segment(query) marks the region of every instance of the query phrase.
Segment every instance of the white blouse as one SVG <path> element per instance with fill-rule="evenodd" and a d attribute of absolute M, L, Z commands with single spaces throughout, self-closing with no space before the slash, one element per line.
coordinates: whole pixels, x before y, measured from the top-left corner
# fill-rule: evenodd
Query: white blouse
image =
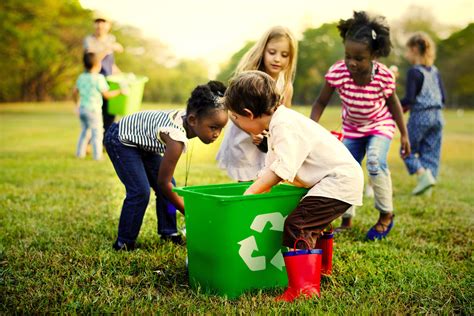
<path fill-rule="evenodd" d="M 266 154 L 262 152 L 253 144 L 251 135 L 237 127 L 230 119 L 226 128 L 225 135 L 216 158 L 219 167 L 226 170 L 229 177 L 237 181 L 248 181 L 255 180 L 259 171 L 264 167 L 265 157 Z M 276 83 L 277 92 L 284 93 L 283 91 L 285 84 L 284 76 L 281 73 Z"/>

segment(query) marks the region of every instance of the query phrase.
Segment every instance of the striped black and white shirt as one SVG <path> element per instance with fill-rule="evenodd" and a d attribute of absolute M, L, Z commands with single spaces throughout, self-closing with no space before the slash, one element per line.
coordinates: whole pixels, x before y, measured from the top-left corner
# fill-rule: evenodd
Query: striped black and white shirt
<path fill-rule="evenodd" d="M 185 110 L 172 110 L 166 111 L 150 110 L 139 112 L 126 116 L 119 121 L 119 141 L 125 145 L 136 147 L 146 151 L 163 154 L 166 149 L 166 144 L 160 138 L 160 132 L 168 134 L 174 140 L 179 141 L 184 143 L 186 149 L 188 141 L 185 130 L 183 126 L 183 118 L 185 115 Z"/>

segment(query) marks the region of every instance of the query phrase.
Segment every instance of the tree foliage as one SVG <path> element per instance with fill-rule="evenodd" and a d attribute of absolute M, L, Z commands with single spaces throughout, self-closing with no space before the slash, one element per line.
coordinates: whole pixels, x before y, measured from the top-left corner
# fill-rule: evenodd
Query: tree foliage
<path fill-rule="evenodd" d="M 83 9 L 77 0 L 33 0 L 29 1 L 3 0 L 0 3 L 0 20 L 2 24 L 0 31 L 0 65 L 4 75 L 0 77 L 0 101 L 36 101 L 69 98 L 77 76 L 83 71 L 82 58 L 84 37 L 93 32 L 93 16 L 91 11 Z M 164 44 L 157 41 L 144 38 L 140 31 L 130 26 L 114 24 L 112 32 L 125 48 L 125 53 L 116 54 L 116 63 L 122 71 L 150 77 L 146 86 L 144 96 L 145 100 L 184 103 L 195 85 L 207 82 L 208 72 L 204 62 L 197 60 L 186 60 L 176 61 Z"/>
<path fill-rule="evenodd" d="M 81 8 L 78 1 L 33 0 L 29 1 L 3 0 L 0 3 L 0 20 L 2 24 L 0 31 L 0 37 L 2 44 L 0 50 L 0 66 L 3 74 L 0 78 L 0 101 L 35 101 L 61 97 L 70 91 L 70 81 L 79 71 L 82 67 L 76 57 L 82 53 L 82 41 L 88 25 L 92 18 L 90 12 Z"/>
<path fill-rule="evenodd" d="M 438 54 L 437 63 L 443 78 L 444 83 L 447 90 L 447 103 L 455 106 L 474 105 L 474 66 L 473 62 L 474 50 L 474 23 L 470 23 L 467 27 L 460 31 L 454 33 L 446 39 L 439 42 L 438 47 Z"/>
<path fill-rule="evenodd" d="M 82 43 L 85 36 L 93 32 L 93 16 L 91 11 L 83 9 L 77 0 L 32 0 L 28 1 L 2 0 L 0 4 L 0 20 L 2 24 L 0 31 L 0 66 L 3 74 L 0 78 L 0 102 L 11 101 L 33 101 L 70 98 L 70 93 L 77 77 L 83 70 L 81 58 L 83 51 Z M 438 57 L 436 62 L 447 87 L 447 106 L 474 106 L 474 67 L 471 61 L 474 51 L 474 28 L 473 23 L 461 30 L 437 23 L 430 9 L 413 6 L 399 19 L 390 23 L 393 46 L 391 56 L 380 60 L 387 65 L 398 65 L 400 73 L 396 92 L 401 96 L 404 92 L 405 78 L 409 65 L 404 58 L 405 42 L 414 31 L 423 31 L 431 35 L 438 45 Z M 144 92 L 144 100 L 164 102 L 184 103 L 195 86 L 206 82 L 209 76 L 206 63 L 201 60 L 177 60 L 165 45 L 159 41 L 146 38 L 134 27 L 113 23 L 112 32 L 125 49 L 123 53 L 116 54 L 116 62 L 122 71 L 150 77 Z M 336 27 L 337 23 L 328 23 L 316 28 L 309 28 L 305 30 L 299 44 L 298 62 L 294 88 L 294 104 L 310 104 L 315 100 L 324 82 L 324 76 L 331 64 L 344 57 L 343 44 Z M 242 57 L 255 42 L 247 42 L 222 67 L 216 79 L 225 82 L 229 80 Z"/>
<path fill-rule="evenodd" d="M 296 76 L 294 84 L 294 103 L 307 104 L 313 102 L 322 87 L 324 83 L 324 75 L 332 64 L 344 57 L 342 41 L 340 37 L 335 22 L 328 24 L 324 24 L 320 27 L 315 29 L 308 29 L 303 33 L 303 37 L 299 44 L 298 62 L 297 67 Z"/>

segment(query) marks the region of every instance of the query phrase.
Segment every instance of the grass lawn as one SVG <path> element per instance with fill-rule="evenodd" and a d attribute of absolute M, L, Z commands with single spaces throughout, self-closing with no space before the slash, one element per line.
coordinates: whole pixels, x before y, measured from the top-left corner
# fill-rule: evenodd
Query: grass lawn
<path fill-rule="evenodd" d="M 104 161 L 78 160 L 73 156 L 80 128 L 70 103 L 46 103 L 42 104 L 0 104 L 0 256 L 1 314 L 72 313 L 108 313 L 117 312 L 131 314 L 167 313 L 258 314 L 286 312 L 348 314 L 474 314 L 473 238 L 474 210 L 474 112 L 447 111 L 442 157 L 440 180 L 431 197 L 412 197 L 410 193 L 415 183 L 414 177 L 409 177 L 401 160 L 397 155 L 399 142 L 395 139 L 391 148 L 389 159 L 393 182 L 396 223 L 393 231 L 385 242 L 364 242 L 365 231 L 375 222 L 378 215 L 369 198 L 358 211 L 353 231 L 336 236 L 333 276 L 322 279 L 322 299 L 312 301 L 299 301 L 293 304 L 277 303 L 273 299 L 282 289 L 250 292 L 235 300 L 205 294 L 189 288 L 185 268 L 186 248 L 160 242 L 156 230 L 156 219 L 153 200 L 149 206 L 138 241 L 139 250 L 131 253 L 118 253 L 111 250 L 116 233 L 124 189 L 107 157 Z M 188 185 L 230 182 L 225 173 L 217 168 L 214 158 L 220 144 L 206 146 L 195 140 Z M 328 128 L 336 128 L 340 125 L 338 108 L 328 108 L 321 123 Z M 179 185 L 185 185 L 185 155 L 175 175 Z M 168 108 L 164 105 L 148 104 L 146 108 Z M 299 111 L 309 114 L 309 107 L 298 107 Z"/>

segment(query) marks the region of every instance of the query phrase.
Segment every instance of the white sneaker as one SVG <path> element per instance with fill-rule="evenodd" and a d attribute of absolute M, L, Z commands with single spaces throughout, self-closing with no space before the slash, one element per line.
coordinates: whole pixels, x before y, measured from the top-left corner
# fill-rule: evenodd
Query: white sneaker
<path fill-rule="evenodd" d="M 426 171 L 422 174 L 418 176 L 418 181 L 417 185 L 412 192 L 413 195 L 419 195 L 426 191 L 428 189 L 436 184 L 436 181 L 433 176 L 430 170 L 426 168 Z"/>

